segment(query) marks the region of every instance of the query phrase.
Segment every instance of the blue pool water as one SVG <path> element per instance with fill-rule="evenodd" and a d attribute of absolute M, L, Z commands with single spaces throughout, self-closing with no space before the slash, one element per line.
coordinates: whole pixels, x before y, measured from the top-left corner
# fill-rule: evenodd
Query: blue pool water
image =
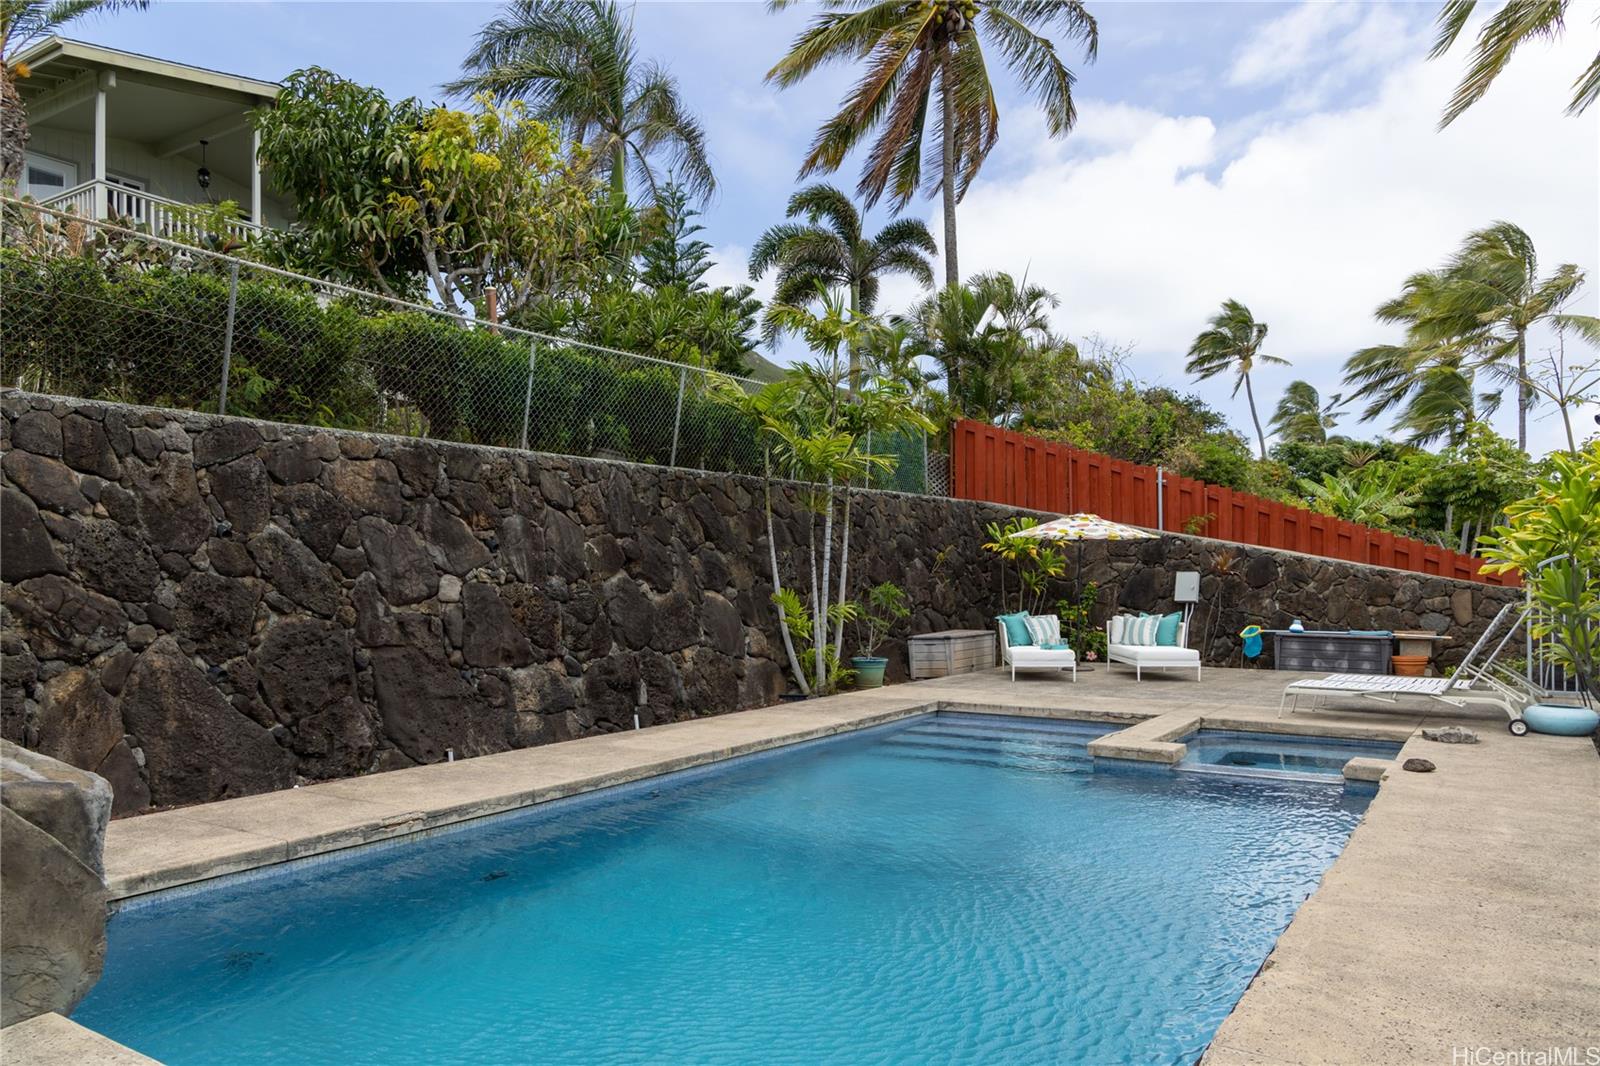
<path fill-rule="evenodd" d="M 1202 730 L 1184 741 L 1188 750 L 1182 768 L 1188 770 L 1239 773 L 1312 775 L 1341 781 L 1344 764 L 1356 757 L 1393 759 L 1403 746 L 1395 742 L 1214 730 Z"/>
<path fill-rule="evenodd" d="M 1193 1063 L 1295 912 L 1341 849 L 1368 802 L 1332 788 L 1203 774 L 1125 775 L 1095 771 L 1084 746 L 1108 726 L 938 715 L 519 813 L 484 824 L 132 905 L 112 918 L 106 975 L 74 1018 L 170 1065 L 243 1063 L 431 1064 L 566 1063 Z"/>

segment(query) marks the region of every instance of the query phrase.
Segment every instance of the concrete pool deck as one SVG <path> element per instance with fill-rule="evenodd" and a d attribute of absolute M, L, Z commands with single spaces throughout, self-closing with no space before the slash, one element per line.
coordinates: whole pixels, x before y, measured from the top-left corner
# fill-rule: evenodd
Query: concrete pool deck
<path fill-rule="evenodd" d="M 1404 710 L 1350 701 L 1276 717 L 1282 686 L 1302 675 L 1213 668 L 1200 683 L 1180 675 L 1152 675 L 1140 682 L 1102 665 L 1072 681 L 989 672 L 914 683 L 334 782 L 119 820 L 107 832 L 106 871 L 114 899 L 407 834 L 710 762 L 937 710 L 1109 720 L 1134 727 L 1106 740 L 1106 755 L 1171 762 L 1176 739 L 1200 726 L 1403 741 L 1401 757 L 1426 756 L 1439 766 L 1431 775 L 1363 765 L 1362 777 L 1383 776 L 1382 789 L 1317 892 L 1306 902 L 1209 1048 L 1207 1063 L 1450 1063 L 1453 1048 L 1505 1049 L 1600 1045 L 1600 913 L 1592 904 L 1594 877 L 1600 865 L 1600 759 L 1587 739 L 1509 736 L 1503 720 L 1420 703 Z M 1417 727 L 1457 722 L 1475 727 L 1483 742 L 1468 746 L 1425 742 Z"/>

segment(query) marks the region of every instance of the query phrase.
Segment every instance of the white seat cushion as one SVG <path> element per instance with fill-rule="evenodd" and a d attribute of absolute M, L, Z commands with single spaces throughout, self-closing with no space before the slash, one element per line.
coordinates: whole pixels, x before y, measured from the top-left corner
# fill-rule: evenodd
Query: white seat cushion
<path fill-rule="evenodd" d="M 1152 645 L 1109 644 L 1108 649 L 1108 657 L 1118 661 L 1142 665 L 1194 665 L 1199 663 L 1200 657 L 1198 650 L 1184 647 Z"/>
<path fill-rule="evenodd" d="M 1070 649 L 1056 649 L 1050 650 L 1027 646 L 1007 648 L 1007 661 L 1018 666 L 1029 665 L 1070 665 L 1076 661 L 1075 653 Z"/>

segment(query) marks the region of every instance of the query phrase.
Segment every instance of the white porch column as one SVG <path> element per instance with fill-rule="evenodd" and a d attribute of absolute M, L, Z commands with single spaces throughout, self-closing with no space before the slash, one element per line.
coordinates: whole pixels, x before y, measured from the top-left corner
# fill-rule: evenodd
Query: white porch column
<path fill-rule="evenodd" d="M 251 191 L 250 213 L 252 222 L 258 227 L 265 228 L 265 223 L 262 212 L 262 178 L 259 153 L 261 139 L 259 129 L 252 127 Z"/>
<path fill-rule="evenodd" d="M 100 73 L 94 103 L 92 178 L 96 184 L 93 191 L 94 217 L 98 220 L 105 220 L 109 215 L 106 182 L 107 160 L 107 92 L 116 86 L 116 72 L 107 70 Z"/>

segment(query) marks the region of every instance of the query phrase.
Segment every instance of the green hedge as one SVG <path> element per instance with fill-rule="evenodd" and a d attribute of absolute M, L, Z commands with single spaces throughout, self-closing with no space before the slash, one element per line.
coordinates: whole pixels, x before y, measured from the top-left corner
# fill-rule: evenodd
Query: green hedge
<path fill-rule="evenodd" d="M 443 318 L 328 300 L 275 279 L 240 278 L 229 377 L 228 412 L 279 421 L 355 428 L 499 446 L 519 445 L 528 393 L 529 338 L 461 327 Z M 85 256 L 32 256 L 0 249 L 0 373 L 9 384 L 65 395 L 212 411 L 218 406 L 229 281 L 218 265 L 103 264 Z M 677 368 L 559 345 L 537 345 L 527 426 L 529 448 L 582 455 L 605 451 L 643 462 L 669 462 L 679 389 Z M 738 410 L 709 395 L 690 369 L 679 424 L 677 463 L 683 466 L 756 473 L 762 460 L 754 423 Z"/>

